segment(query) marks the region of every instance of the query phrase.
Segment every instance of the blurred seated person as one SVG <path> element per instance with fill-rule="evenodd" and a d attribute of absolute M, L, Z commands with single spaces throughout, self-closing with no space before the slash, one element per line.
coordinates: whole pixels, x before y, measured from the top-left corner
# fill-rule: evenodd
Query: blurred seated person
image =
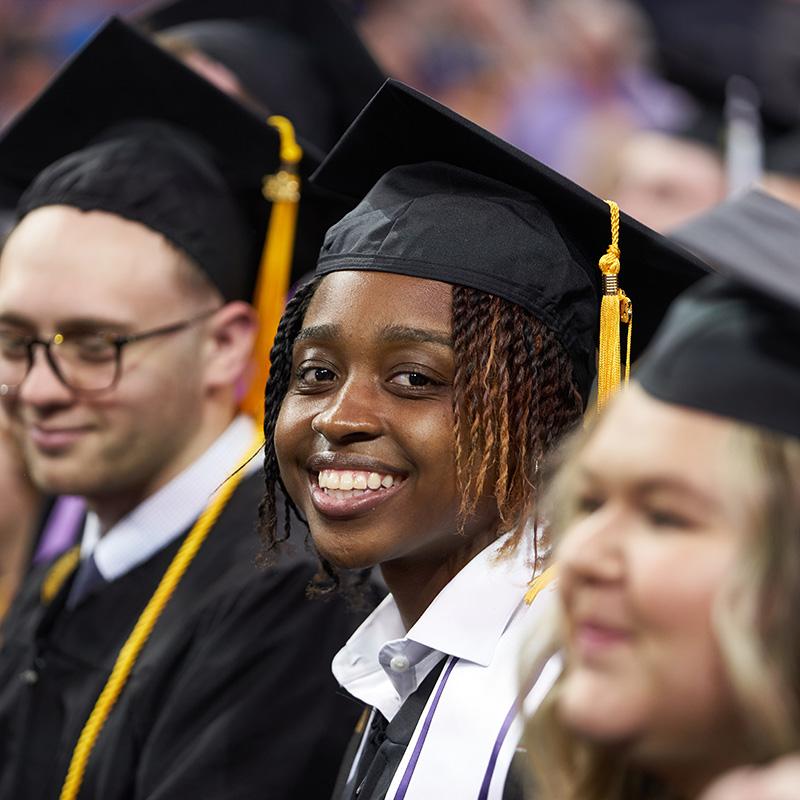
<path fill-rule="evenodd" d="M 9 432 L 5 418 L 0 412 L 0 495 L 3 499 L 0 505 L 0 620 L 4 616 L 25 571 L 33 534 L 39 510 L 39 494 L 33 486 L 25 470 L 21 456 Z"/>
<path fill-rule="evenodd" d="M 81 496 L 88 510 L 77 547 L 30 570 L 5 620 L 0 659 L 0 798 L 118 799 L 326 797 L 359 710 L 338 694 L 328 664 L 357 621 L 342 603 L 312 603 L 305 592 L 317 569 L 299 539 L 282 543 L 268 569 L 257 570 L 256 518 L 263 487 L 257 454 L 264 437 L 252 417 L 240 410 L 239 389 L 251 370 L 259 322 L 253 299 L 259 274 L 270 287 L 287 280 L 291 261 L 284 257 L 281 276 L 261 268 L 263 244 L 274 245 L 278 233 L 268 221 L 280 204 L 300 204 L 297 233 L 319 247 L 322 231 L 302 222 L 309 172 L 317 163 L 293 137 L 287 121 L 263 121 L 118 19 L 110 20 L 0 139 L 0 174 L 19 177 L 29 170 L 14 226 L 0 257 L 0 399 L 34 482 L 48 494 Z M 264 183 L 273 186 L 286 149 L 298 156 L 297 177 L 282 194 L 263 192 Z M 263 382 L 255 381 L 256 397 L 263 398 Z"/>
<path fill-rule="evenodd" d="M 269 4 L 259 0 L 168 0 L 146 7 L 133 21 L 166 49 L 221 90 L 243 102 L 261 116 L 278 114 L 290 118 L 300 136 L 323 156 L 336 142 L 385 78 L 337 0 L 303 0 L 289 4 Z"/>
<path fill-rule="evenodd" d="M 797 796 L 779 790 L 797 771 L 797 760 L 775 761 L 800 749 L 800 679 L 796 615 L 800 570 L 800 364 L 796 344 L 800 337 L 800 271 L 794 256 L 800 247 L 800 212 L 756 191 L 722 205 L 675 236 L 719 271 L 679 298 L 641 364 L 634 383 L 574 441 L 553 484 L 550 517 L 557 542 L 561 600 L 552 646 L 528 653 L 533 670 L 561 644 L 564 655 L 563 672 L 529 724 L 528 751 L 537 775 L 537 800 L 696 800 L 748 800 Z M 775 760 L 766 771 L 752 770 Z"/>

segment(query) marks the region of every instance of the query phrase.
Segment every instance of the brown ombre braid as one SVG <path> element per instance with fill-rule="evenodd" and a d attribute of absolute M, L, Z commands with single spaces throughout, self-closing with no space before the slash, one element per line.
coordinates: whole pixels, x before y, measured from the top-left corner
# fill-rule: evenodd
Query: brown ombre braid
<path fill-rule="evenodd" d="M 575 425 L 581 417 L 583 404 L 572 376 L 572 364 L 564 349 L 551 331 L 519 306 L 474 289 L 457 286 L 453 289 L 453 340 L 455 367 L 453 393 L 455 456 L 457 482 L 461 498 L 461 530 L 484 494 L 491 493 L 496 500 L 501 529 L 522 531 L 521 523 L 535 511 L 538 467 L 557 439 Z"/>

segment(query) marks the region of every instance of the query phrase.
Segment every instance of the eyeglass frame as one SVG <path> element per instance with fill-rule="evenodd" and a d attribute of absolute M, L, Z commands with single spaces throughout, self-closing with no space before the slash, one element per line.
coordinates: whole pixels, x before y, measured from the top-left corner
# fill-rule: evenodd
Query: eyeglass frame
<path fill-rule="evenodd" d="M 108 386 L 97 389 L 78 388 L 70 385 L 62 374 L 51 348 L 64 342 L 67 336 L 59 331 L 47 339 L 32 336 L 24 337 L 28 363 L 25 373 L 19 383 L 13 386 L 0 382 L 0 397 L 9 395 L 18 391 L 33 369 L 35 357 L 34 347 L 38 345 L 43 347 L 48 365 L 61 384 L 70 391 L 82 394 L 98 394 L 113 390 L 118 384 L 122 374 L 122 352 L 126 345 L 156 337 L 176 333 L 210 317 L 218 311 L 219 307 L 178 322 L 148 330 L 130 334 L 115 334 L 98 332 L 99 336 L 104 336 L 109 344 L 115 347 L 114 360 L 114 378 Z"/>

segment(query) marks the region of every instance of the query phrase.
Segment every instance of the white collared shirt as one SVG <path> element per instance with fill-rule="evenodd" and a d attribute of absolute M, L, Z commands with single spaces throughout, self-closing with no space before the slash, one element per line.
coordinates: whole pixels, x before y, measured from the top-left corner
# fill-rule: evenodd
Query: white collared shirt
<path fill-rule="evenodd" d="M 99 572 L 106 581 L 113 581 L 147 560 L 186 531 L 204 510 L 213 494 L 237 467 L 254 441 L 256 428 L 251 418 L 243 414 L 236 417 L 226 430 L 196 461 L 117 522 L 104 536 L 100 537 L 100 523 L 97 515 L 90 511 L 85 522 L 81 542 L 81 559 L 93 556 Z M 261 460 L 255 457 L 245 468 L 247 474 L 251 474 L 261 466 Z"/>
<path fill-rule="evenodd" d="M 523 599 L 532 576 L 531 541 L 527 537 L 512 556 L 497 557 L 505 536 L 477 555 L 448 583 L 409 631 L 405 632 L 395 601 L 390 594 L 360 627 L 333 660 L 333 673 L 343 688 L 391 720 L 404 702 L 442 658 L 448 658 L 390 787 L 387 800 L 393 799 L 408 769 L 411 773 L 404 798 L 455 797 L 501 797 L 506 774 L 521 734 L 522 722 L 518 713 L 519 653 L 521 644 L 536 631 L 538 623 L 551 611 L 554 600 L 551 584 L 528 606 Z M 541 699 L 557 676 L 560 664 L 550 660 L 540 674 L 535 693 Z M 480 796 L 481 785 L 488 781 L 489 793 Z M 420 751 L 412 760 L 412 754 L 419 745 Z"/>

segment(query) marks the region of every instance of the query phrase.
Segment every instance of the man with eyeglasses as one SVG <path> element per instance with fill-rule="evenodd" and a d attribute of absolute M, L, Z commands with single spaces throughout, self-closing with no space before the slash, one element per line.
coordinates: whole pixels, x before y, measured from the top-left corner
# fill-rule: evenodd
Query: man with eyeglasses
<path fill-rule="evenodd" d="M 358 622 L 340 601 L 318 603 L 305 596 L 316 569 L 300 538 L 287 544 L 263 570 L 257 570 L 256 513 L 262 492 L 258 424 L 236 411 L 258 324 L 250 303 L 270 210 L 261 190 L 264 179 L 279 172 L 281 134 L 119 21 L 111 21 L 0 139 L 0 173 L 31 177 L 18 208 L 19 219 L 0 255 L 0 397 L 35 483 L 49 492 L 83 495 L 89 507 L 79 546 L 30 573 L 3 628 L 0 655 L 0 796 L 1 800 L 215 798 L 326 798 L 359 709 L 336 694 L 329 661 Z M 341 206 L 314 194 L 302 180 L 316 161 L 307 149 L 301 164 L 300 236 L 321 238 L 326 216 L 339 216 Z"/>
<path fill-rule="evenodd" d="M 0 396 L 21 394 L 22 385 L 35 364 L 35 346 L 40 345 L 44 350 L 47 363 L 55 376 L 66 388 L 78 393 L 104 393 L 116 387 L 122 372 L 122 352 L 125 345 L 182 331 L 192 325 L 207 319 L 217 312 L 215 308 L 179 322 L 131 334 L 112 333 L 106 323 L 83 325 L 66 334 L 61 330 L 45 340 L 15 330 L 13 314 L 9 316 L 7 328 L 0 327 Z M 21 322 L 19 328 L 24 329 L 27 323 Z M 66 330 L 73 326 L 69 324 L 62 327 Z"/>

